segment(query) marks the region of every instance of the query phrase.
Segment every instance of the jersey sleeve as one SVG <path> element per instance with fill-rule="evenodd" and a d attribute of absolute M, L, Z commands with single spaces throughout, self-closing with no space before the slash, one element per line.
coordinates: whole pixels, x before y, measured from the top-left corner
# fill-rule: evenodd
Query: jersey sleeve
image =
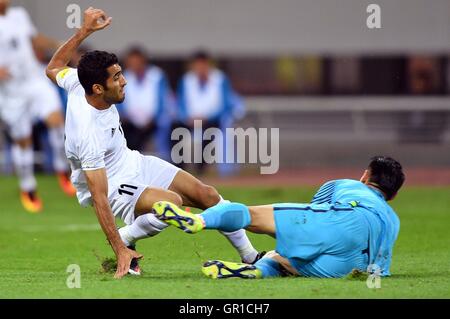
<path fill-rule="evenodd" d="M 77 69 L 67 67 L 62 70 L 57 74 L 56 79 L 58 86 L 70 93 L 80 86 L 81 85 L 79 81 Z"/>
<path fill-rule="evenodd" d="M 93 170 L 100 169 L 105 167 L 105 163 L 104 158 L 106 150 L 102 142 L 102 139 L 100 135 L 97 131 L 92 131 L 88 132 L 85 132 L 84 136 L 81 139 L 81 143 L 79 146 L 79 154 L 78 154 L 81 164 L 81 169 L 86 171 L 87 170 Z"/>
<path fill-rule="evenodd" d="M 331 203 L 333 198 L 334 193 L 337 181 L 333 180 L 334 181 L 329 181 L 322 185 L 310 202 L 316 204 Z"/>

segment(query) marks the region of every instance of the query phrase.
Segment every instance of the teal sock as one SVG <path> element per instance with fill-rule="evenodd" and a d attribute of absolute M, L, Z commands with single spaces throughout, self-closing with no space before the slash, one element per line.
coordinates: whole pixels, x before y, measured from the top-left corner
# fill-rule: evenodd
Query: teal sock
<path fill-rule="evenodd" d="M 281 268 L 279 263 L 273 259 L 266 257 L 268 258 L 263 258 L 256 262 L 254 265 L 257 269 L 261 270 L 263 279 L 264 278 L 269 277 L 274 277 L 281 276 L 282 272 L 281 273 Z"/>
<path fill-rule="evenodd" d="M 200 214 L 204 221 L 206 229 L 215 229 L 227 232 L 238 231 L 236 230 L 242 229 L 250 225 L 251 219 L 250 214 L 248 209 L 245 205 L 238 203 L 221 203 L 223 204 L 218 204 L 206 210 Z"/>

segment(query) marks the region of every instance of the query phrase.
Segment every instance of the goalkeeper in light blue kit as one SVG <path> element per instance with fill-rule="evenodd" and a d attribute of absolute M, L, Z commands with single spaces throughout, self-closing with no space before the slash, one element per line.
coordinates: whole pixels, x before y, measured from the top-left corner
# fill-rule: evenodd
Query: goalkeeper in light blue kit
<path fill-rule="evenodd" d="M 276 238 L 276 249 L 253 265 L 215 260 L 206 262 L 202 269 L 203 273 L 212 278 L 227 278 L 231 277 L 250 278 L 261 278 L 291 275 L 310 277 L 343 277 L 355 269 L 362 271 L 376 272 L 383 276 L 389 276 L 393 247 L 398 235 L 400 225 L 399 218 L 387 202 L 395 197 L 405 179 L 401 164 L 389 157 L 378 156 L 373 158 L 359 181 L 346 179 L 330 181 L 324 184 L 308 204 L 300 204 L 288 203 L 249 207 L 238 203 L 218 204 L 197 215 L 183 211 L 175 205 L 167 202 L 158 202 L 153 207 L 153 211 L 159 219 L 177 227 L 188 233 L 196 233 L 205 229 L 216 229 L 228 232 L 243 228 L 255 233 L 266 234 Z"/>

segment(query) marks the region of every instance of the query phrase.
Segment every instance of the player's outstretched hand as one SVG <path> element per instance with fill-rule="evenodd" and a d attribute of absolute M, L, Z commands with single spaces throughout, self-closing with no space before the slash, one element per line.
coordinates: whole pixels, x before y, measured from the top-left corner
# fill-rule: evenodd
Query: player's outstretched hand
<path fill-rule="evenodd" d="M 108 17 L 106 13 L 102 10 L 100 9 L 96 9 L 92 7 L 89 7 L 84 13 L 84 19 L 82 28 L 86 30 L 87 32 L 91 33 L 105 28 L 109 25 L 111 24 L 112 18 L 113 17 Z"/>
<path fill-rule="evenodd" d="M 130 266 L 131 260 L 134 258 L 140 259 L 144 256 L 134 251 L 127 248 L 122 251 L 117 257 L 117 269 L 114 277 L 118 279 L 121 278 L 127 274 Z"/>

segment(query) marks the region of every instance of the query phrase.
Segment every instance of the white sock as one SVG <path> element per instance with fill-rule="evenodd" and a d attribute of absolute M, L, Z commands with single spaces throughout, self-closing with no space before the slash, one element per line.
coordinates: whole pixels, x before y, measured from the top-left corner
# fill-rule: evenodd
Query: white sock
<path fill-rule="evenodd" d="M 56 172 L 68 172 L 68 164 L 64 149 L 64 129 L 61 125 L 61 127 L 50 128 L 48 129 L 49 137 L 49 141 L 52 148 L 53 154 L 53 165 Z"/>
<path fill-rule="evenodd" d="M 12 158 L 17 176 L 18 176 L 21 191 L 29 192 L 36 189 L 36 181 L 34 175 L 34 156 L 32 147 L 22 148 L 18 144 L 13 144 L 11 149 L 12 153 Z"/>
<path fill-rule="evenodd" d="M 229 241 L 238 252 L 243 262 L 248 263 L 252 263 L 257 256 L 258 252 L 252 245 L 244 229 L 242 229 L 232 232 L 228 232 L 220 231 Z M 218 204 L 223 203 L 230 203 L 230 201 L 224 199 L 220 195 L 220 200 Z"/>
<path fill-rule="evenodd" d="M 160 233 L 164 229 L 169 226 L 167 224 L 157 219 L 155 215 L 151 213 L 147 213 L 140 216 L 136 218 L 134 222 L 130 225 L 125 226 L 119 229 L 119 233 L 123 241 L 126 246 L 134 245 L 137 240 L 154 236 Z"/>

